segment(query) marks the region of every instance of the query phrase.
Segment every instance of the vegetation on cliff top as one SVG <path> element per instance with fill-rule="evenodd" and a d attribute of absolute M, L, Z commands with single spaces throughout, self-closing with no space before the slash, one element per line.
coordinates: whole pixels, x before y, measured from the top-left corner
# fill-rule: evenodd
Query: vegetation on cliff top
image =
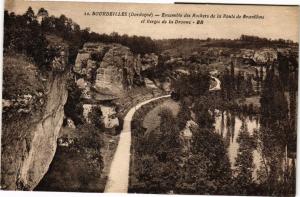
<path fill-rule="evenodd" d="M 52 15 L 42 7 L 36 15 L 30 6 L 27 11 L 22 15 L 17 15 L 13 12 L 8 13 L 7 9 L 4 14 L 4 52 L 11 50 L 26 54 L 27 56 L 32 57 L 35 62 L 40 66 L 48 65 L 51 61 L 55 52 L 49 47 L 49 40 L 45 39 L 47 34 L 53 34 L 62 38 L 69 46 L 69 60 L 70 64 L 74 64 L 79 49 L 81 49 L 84 43 L 89 42 L 119 43 L 129 47 L 133 52 L 142 54 L 154 52 L 156 51 L 156 46 L 154 42 L 150 37 L 138 36 L 119 35 L 118 33 L 111 33 L 110 35 L 91 32 L 89 28 L 81 29 L 79 25 L 71 19 L 63 15 L 56 17 Z"/>
<path fill-rule="evenodd" d="M 3 98 L 9 99 L 15 98 L 19 95 L 30 94 L 36 92 L 43 91 L 43 85 L 39 78 L 36 66 L 34 65 L 32 61 L 25 56 L 20 54 L 7 54 L 4 59 L 3 62 Z"/>

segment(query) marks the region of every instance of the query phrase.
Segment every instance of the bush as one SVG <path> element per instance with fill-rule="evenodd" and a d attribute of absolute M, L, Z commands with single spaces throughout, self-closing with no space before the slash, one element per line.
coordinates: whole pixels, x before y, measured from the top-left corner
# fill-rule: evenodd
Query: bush
<path fill-rule="evenodd" d="M 83 104 L 81 101 L 81 91 L 78 87 L 76 83 L 74 78 L 70 77 L 67 82 L 68 96 L 66 104 L 64 106 L 65 115 L 73 120 L 76 126 L 84 123 L 83 110 Z"/>
<path fill-rule="evenodd" d="M 80 192 L 103 192 L 101 187 L 100 180 L 101 174 L 104 166 L 103 159 L 101 155 L 101 148 L 103 145 L 102 136 L 98 129 L 91 125 L 83 125 L 71 133 L 70 132 L 66 135 L 61 137 L 65 141 L 69 141 L 69 146 L 58 146 L 56 153 L 47 173 L 39 184 L 35 189 L 39 191 L 60 191 L 67 192 L 65 191 Z"/>
<path fill-rule="evenodd" d="M 99 129 L 101 129 L 105 126 L 103 126 L 102 118 L 101 120 L 103 113 L 102 115 L 101 107 L 99 106 L 93 106 L 89 114 L 88 113 L 89 119 L 90 119 L 92 124 Z"/>

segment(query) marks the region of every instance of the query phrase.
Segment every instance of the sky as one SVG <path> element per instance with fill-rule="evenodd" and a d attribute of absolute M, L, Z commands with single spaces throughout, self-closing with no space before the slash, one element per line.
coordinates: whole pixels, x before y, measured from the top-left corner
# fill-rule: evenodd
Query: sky
<path fill-rule="evenodd" d="M 299 42 L 299 6 L 271 6 L 227 5 L 188 5 L 154 4 L 99 3 L 59 2 L 42 2 L 18 0 L 6 0 L 5 8 L 18 14 L 23 14 L 30 5 L 36 13 L 40 7 L 47 9 L 50 15 L 59 16 L 63 14 L 70 18 L 81 26 L 81 28 L 90 27 L 91 31 L 110 34 L 112 32 L 117 32 L 121 34 L 149 36 L 154 39 L 173 38 L 198 38 L 202 39 L 211 38 L 223 38 L 234 39 L 239 38 L 241 34 L 252 35 L 274 39 L 287 39 Z M 224 14 L 229 16 L 234 15 L 258 16 L 262 16 L 265 19 L 209 18 L 163 17 L 161 17 L 162 13 L 171 14 L 189 14 L 206 15 L 210 16 L 220 14 L 223 18 Z M 95 12 L 127 12 L 127 16 L 88 16 L 84 14 Z M 128 13 L 152 13 L 154 17 L 129 17 Z M 147 23 L 148 18 L 150 20 L 167 20 L 165 21 L 174 20 L 173 24 L 160 24 Z M 175 20 L 182 21 L 190 21 L 196 23 L 188 24 L 175 24 Z M 198 20 L 203 20 L 203 24 L 196 24 Z M 142 19 L 146 19 L 145 23 L 141 23 Z"/>

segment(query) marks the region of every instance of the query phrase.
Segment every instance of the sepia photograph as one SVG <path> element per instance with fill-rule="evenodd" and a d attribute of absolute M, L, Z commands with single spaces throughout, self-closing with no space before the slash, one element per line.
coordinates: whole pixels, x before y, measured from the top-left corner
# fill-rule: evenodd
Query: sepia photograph
<path fill-rule="evenodd" d="M 1 191 L 123 193 L 156 194 L 249 196 L 296 196 L 298 81 L 300 13 L 300 6 L 284 5 L 185 4 L 112 3 L 5 0 L 3 38 L 3 61 L 1 147 Z"/>

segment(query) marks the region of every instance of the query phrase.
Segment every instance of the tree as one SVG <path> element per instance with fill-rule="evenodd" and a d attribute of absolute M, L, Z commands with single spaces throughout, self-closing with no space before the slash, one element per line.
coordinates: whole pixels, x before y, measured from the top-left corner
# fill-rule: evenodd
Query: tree
<path fill-rule="evenodd" d="M 175 91 L 179 96 L 181 98 L 183 98 L 187 96 L 200 96 L 208 92 L 210 84 L 210 78 L 209 73 L 205 70 L 203 71 L 191 71 L 191 75 L 183 75 L 179 77 L 180 78 L 173 82 L 173 87 Z"/>
<path fill-rule="evenodd" d="M 24 15 L 16 15 L 12 12 L 5 11 L 4 46 L 4 50 L 11 49 L 15 50 L 16 52 L 20 52 L 33 57 L 40 64 L 44 64 L 43 60 L 45 55 L 47 46 L 45 34 L 54 34 L 62 38 L 68 42 L 69 48 L 69 63 L 74 64 L 79 49 L 82 48 L 83 44 L 90 41 L 95 42 L 100 42 L 109 43 L 116 42 L 127 46 L 136 54 L 142 54 L 155 52 L 157 49 L 155 42 L 150 37 L 121 35 L 115 34 L 109 35 L 90 32 L 90 28 L 80 29 L 80 26 L 70 19 L 63 15 L 56 17 L 52 15 L 49 17 L 48 11 L 44 8 L 39 8 L 37 15 L 36 15 L 30 6 Z M 37 16 L 40 22 L 36 21 Z"/>
<path fill-rule="evenodd" d="M 73 78 L 70 78 L 67 83 L 68 95 L 68 96 L 65 106 L 64 104 L 64 109 L 66 117 L 70 117 L 74 122 L 75 125 L 77 126 L 84 123 L 83 110 L 83 104 L 81 101 L 81 91 L 77 86 Z"/>
<path fill-rule="evenodd" d="M 260 69 L 260 78 L 259 79 L 262 84 L 264 77 L 263 66 L 261 66 Z"/>
<path fill-rule="evenodd" d="M 101 109 L 101 107 L 99 106 L 93 106 L 89 114 L 88 115 L 89 118 L 91 122 L 95 127 L 99 129 L 103 128 L 102 115 L 103 115 Z"/>
<path fill-rule="evenodd" d="M 230 164 L 226 149 L 223 141 L 221 136 L 216 133 L 211 129 L 201 128 L 193 128 L 192 133 L 193 133 L 191 149 L 192 159 L 197 159 L 193 157 L 199 155 L 205 157 L 196 163 L 197 160 L 194 161 L 194 165 L 197 165 L 198 169 L 198 174 L 193 174 L 197 179 L 195 180 L 197 184 L 196 189 L 197 194 L 208 194 L 220 195 L 224 194 L 228 195 L 230 191 L 231 179 L 231 173 Z"/>
<path fill-rule="evenodd" d="M 233 90 L 234 88 L 232 82 L 232 78 L 230 72 L 228 68 L 226 68 L 224 73 L 223 74 L 221 78 L 221 86 L 223 99 L 227 100 L 231 100 L 233 97 Z"/>
<path fill-rule="evenodd" d="M 200 128 L 212 128 L 213 126 L 214 121 L 214 117 L 209 112 L 208 106 L 207 106 L 203 103 L 200 101 L 196 101 L 194 106 L 193 111 L 195 114 L 196 118 L 196 122 Z"/>
<path fill-rule="evenodd" d="M 258 147 L 259 151 L 260 151 L 265 165 L 262 167 L 260 179 L 261 180 L 261 184 L 267 192 L 267 195 L 277 195 L 288 194 L 284 191 L 289 183 L 286 181 L 285 174 L 287 170 L 282 170 L 281 166 L 283 165 L 284 158 L 287 158 L 288 152 L 290 134 L 294 132 L 289 125 L 289 112 L 288 103 L 285 94 L 285 88 L 282 80 L 285 76 L 283 70 L 283 75 L 278 77 L 274 72 L 275 68 L 273 67 L 266 70 L 266 76 L 263 85 L 260 103 L 261 103 L 261 126 L 256 135 Z"/>
<path fill-rule="evenodd" d="M 26 17 L 27 23 L 29 23 L 33 22 L 36 18 L 35 14 L 32 8 L 33 7 L 29 7 L 24 15 L 25 19 Z"/>
<path fill-rule="evenodd" d="M 158 128 L 154 130 L 147 134 L 147 137 L 141 136 L 139 137 L 138 144 L 135 145 L 135 153 L 141 159 L 135 160 L 134 167 L 138 170 L 135 170 L 138 181 L 138 185 L 134 185 L 132 192 L 155 193 L 167 193 L 172 190 L 176 189 L 176 184 L 178 179 L 180 175 L 179 166 L 178 167 L 180 156 L 180 134 L 178 129 L 176 126 L 176 121 L 171 110 L 163 108 L 159 114 L 160 118 L 160 124 Z"/>
<path fill-rule="evenodd" d="M 189 108 L 185 102 L 183 102 L 181 106 L 180 110 L 177 116 L 177 124 L 179 128 L 179 130 L 181 130 L 185 128 L 187 121 L 191 119 L 191 113 Z"/>
<path fill-rule="evenodd" d="M 49 16 L 48 11 L 46 9 L 42 8 L 41 8 L 38 10 L 37 17 L 41 17 L 41 19 L 42 21 Z"/>
<path fill-rule="evenodd" d="M 162 141 L 166 142 L 165 143 L 161 145 L 165 147 L 162 149 L 164 149 L 168 151 L 174 149 L 178 148 L 180 146 L 179 137 L 179 131 L 177 127 L 176 126 L 176 121 L 171 110 L 166 108 L 163 108 L 159 114 L 160 118 L 160 125 L 159 129 L 162 136 Z"/>
<path fill-rule="evenodd" d="M 235 89 L 235 66 L 233 62 L 231 60 L 230 67 L 230 71 L 231 83 L 231 87 L 234 91 Z"/>
<path fill-rule="evenodd" d="M 288 57 L 287 57 L 279 52 L 277 55 L 278 57 L 278 69 L 279 75 L 281 82 L 281 83 L 285 89 L 287 87 L 289 76 L 290 71 L 289 70 L 289 61 Z"/>
<path fill-rule="evenodd" d="M 236 191 L 235 195 L 254 195 L 255 191 L 254 182 L 252 174 L 254 170 L 253 157 L 253 151 L 255 147 L 255 143 L 253 139 L 249 133 L 244 119 L 242 123 L 237 141 L 239 144 L 238 152 L 237 157 L 235 163 L 235 168 L 234 173 L 235 171 L 234 186 Z"/>
<path fill-rule="evenodd" d="M 246 96 L 251 96 L 251 95 L 253 92 L 252 77 L 251 75 L 248 75 L 246 79 Z"/>

